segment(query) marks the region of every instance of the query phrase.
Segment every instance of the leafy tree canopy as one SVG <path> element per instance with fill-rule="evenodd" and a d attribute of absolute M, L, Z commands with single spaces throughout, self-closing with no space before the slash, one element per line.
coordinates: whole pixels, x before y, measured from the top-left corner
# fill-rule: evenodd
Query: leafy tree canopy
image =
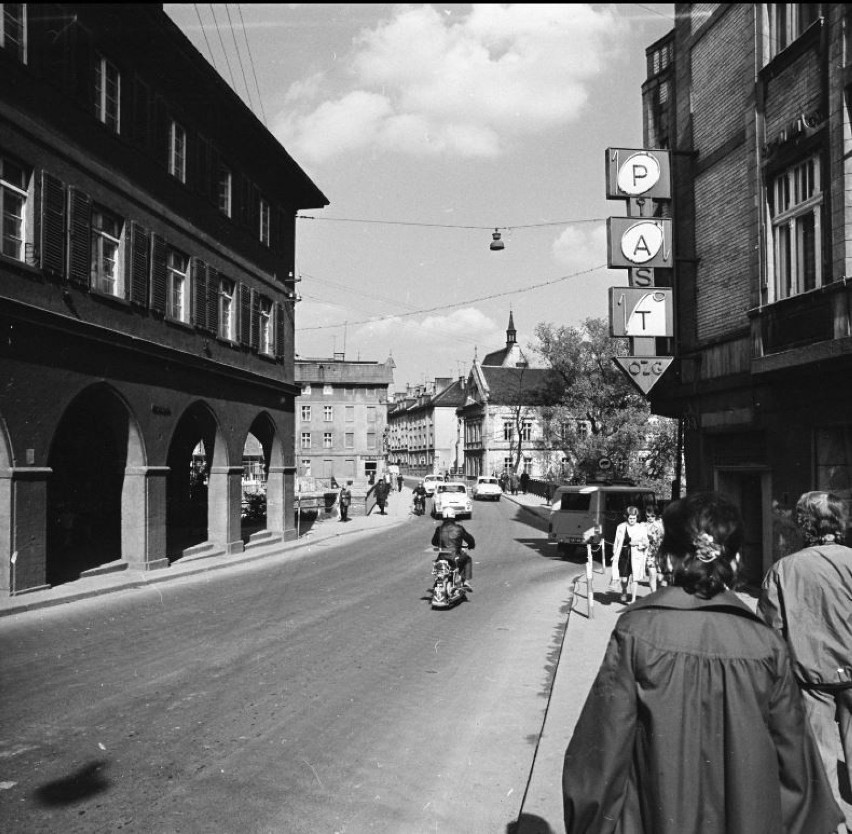
<path fill-rule="evenodd" d="M 667 494 L 674 467 L 676 448 L 676 422 L 665 418 L 652 416 L 647 400 L 635 388 L 613 361 L 612 357 L 629 355 L 628 340 L 609 336 L 609 322 L 603 318 L 586 318 L 577 328 L 540 322 L 535 331 L 537 343 L 534 347 L 552 370 L 561 389 L 558 404 L 543 414 L 553 446 L 560 447 L 570 463 L 575 478 L 584 481 L 608 475 L 630 478 L 643 485 L 654 486 L 659 494 Z M 601 471 L 599 462 L 603 457 L 613 464 L 611 470 Z"/>

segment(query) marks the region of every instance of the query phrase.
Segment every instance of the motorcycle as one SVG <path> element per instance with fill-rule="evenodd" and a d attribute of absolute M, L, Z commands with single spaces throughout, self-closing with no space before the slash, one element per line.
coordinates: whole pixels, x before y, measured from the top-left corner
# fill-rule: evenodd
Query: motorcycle
<path fill-rule="evenodd" d="M 447 609 L 467 600 L 467 593 L 462 583 L 460 571 L 455 565 L 451 554 L 447 551 L 439 551 L 439 558 L 434 561 L 432 572 L 434 578 L 431 603 L 432 609 Z"/>
<path fill-rule="evenodd" d="M 413 510 L 414 514 L 419 516 L 425 514 L 425 496 L 419 495 L 415 495 L 413 503 Z"/>

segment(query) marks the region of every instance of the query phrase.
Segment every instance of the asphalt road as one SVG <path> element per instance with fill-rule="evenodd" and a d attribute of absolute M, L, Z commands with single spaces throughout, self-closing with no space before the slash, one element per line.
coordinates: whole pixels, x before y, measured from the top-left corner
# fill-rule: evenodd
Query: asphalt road
<path fill-rule="evenodd" d="M 18 615 L 0 623 L 0 830 L 7 832 L 220 832 L 280 834 L 386 832 L 390 834 L 504 834 L 513 830 L 528 780 L 566 622 L 571 579 L 582 567 L 555 558 L 533 514 L 504 501 L 475 505 L 474 518 L 465 524 L 477 539 L 472 600 L 448 612 L 431 611 L 426 591 L 430 583 L 432 519 L 413 517 L 394 530 L 299 550 L 288 555 L 161 585 Z"/>

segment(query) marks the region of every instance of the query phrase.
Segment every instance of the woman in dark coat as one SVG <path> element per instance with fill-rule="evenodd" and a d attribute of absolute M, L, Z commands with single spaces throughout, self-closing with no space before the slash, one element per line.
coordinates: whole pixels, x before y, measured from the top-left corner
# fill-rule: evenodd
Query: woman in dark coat
<path fill-rule="evenodd" d="M 673 574 L 674 584 L 642 599 L 620 617 L 564 758 L 563 783 L 565 829 L 570 834 L 830 834 L 843 819 L 833 799 L 806 719 L 784 642 L 727 588 L 734 586 L 743 536 L 742 520 L 736 507 L 720 495 L 704 492 L 671 504 L 663 516 L 665 532 L 659 553 Z"/>

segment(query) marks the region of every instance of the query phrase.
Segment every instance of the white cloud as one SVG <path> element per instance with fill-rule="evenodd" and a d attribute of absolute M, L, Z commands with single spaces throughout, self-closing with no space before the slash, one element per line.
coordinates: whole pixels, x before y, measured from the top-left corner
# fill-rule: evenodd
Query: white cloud
<path fill-rule="evenodd" d="M 327 100 L 316 103 L 320 90 L 329 88 L 330 78 L 315 76 L 290 88 L 287 100 L 288 112 L 278 117 L 273 130 L 298 157 L 320 161 L 336 153 L 369 147 L 404 152 L 454 154 L 467 157 L 494 157 L 510 144 L 527 136 L 578 119 L 588 99 L 587 83 L 604 69 L 607 51 L 602 46 L 617 42 L 623 30 L 611 10 L 582 4 L 475 4 L 468 13 L 447 15 L 428 5 L 395 7 L 391 18 L 360 34 L 349 62 L 348 92 L 327 92 Z"/>
<path fill-rule="evenodd" d="M 459 342 L 470 344 L 471 356 L 475 345 L 491 345 L 498 337 L 498 327 L 494 321 L 477 309 L 471 308 L 463 308 L 444 315 L 428 315 L 421 319 L 394 317 L 383 319 L 361 326 L 355 335 L 355 339 L 388 339 L 392 337 L 401 337 L 411 345 L 418 345 L 430 350 L 443 343 L 447 343 L 455 352 L 459 353 Z"/>
<path fill-rule="evenodd" d="M 606 263 L 607 257 L 607 245 L 606 228 L 604 224 L 569 225 L 552 244 L 552 254 L 555 261 L 562 266 L 572 271 L 581 271 Z"/>

